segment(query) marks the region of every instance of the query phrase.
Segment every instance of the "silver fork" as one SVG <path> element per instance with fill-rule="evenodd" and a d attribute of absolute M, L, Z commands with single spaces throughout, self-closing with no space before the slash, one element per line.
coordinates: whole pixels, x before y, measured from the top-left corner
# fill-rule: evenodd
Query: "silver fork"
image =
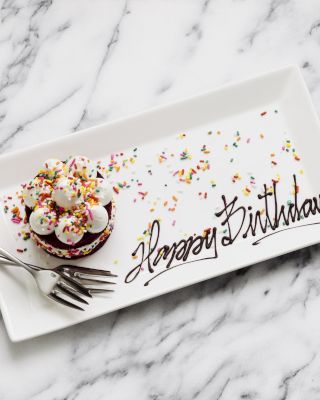
<path fill-rule="evenodd" d="M 111 292 L 114 290 L 102 288 L 91 287 L 91 285 L 112 284 L 116 282 L 102 280 L 93 278 L 96 276 L 111 277 L 118 277 L 109 271 L 83 267 L 72 265 L 61 265 L 51 269 L 46 269 L 24 262 L 0 247 L 0 261 L 3 260 L 7 263 L 22 267 L 28 271 L 34 278 L 40 291 L 49 298 L 65 306 L 84 311 L 84 309 L 70 301 L 70 298 L 84 304 L 88 304 L 88 302 L 80 296 L 80 294 L 91 299 L 94 293 Z"/>

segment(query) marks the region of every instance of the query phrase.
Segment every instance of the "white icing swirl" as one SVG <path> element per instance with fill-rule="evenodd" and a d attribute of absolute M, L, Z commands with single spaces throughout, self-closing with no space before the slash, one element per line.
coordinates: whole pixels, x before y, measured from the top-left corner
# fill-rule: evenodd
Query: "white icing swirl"
<path fill-rule="evenodd" d="M 65 244 L 74 245 L 79 242 L 82 238 L 84 234 L 83 230 L 80 227 L 80 221 L 74 216 L 66 215 L 64 216 L 60 216 L 57 226 L 55 228 L 55 233 L 58 239 Z"/>
<path fill-rule="evenodd" d="M 50 196 L 52 190 L 51 186 L 47 183 L 45 179 L 40 177 L 35 177 L 34 179 L 29 182 L 23 190 L 23 196 L 25 205 L 30 208 L 33 208 L 42 196 L 44 198 Z"/>
<path fill-rule="evenodd" d="M 50 210 L 49 208 L 43 207 L 44 208 L 39 208 L 32 212 L 30 216 L 29 222 L 32 230 L 36 233 L 40 235 L 48 235 L 54 232 L 55 228 L 55 225 L 57 221 L 57 216 L 55 212 Z"/>
<path fill-rule="evenodd" d="M 112 191 L 112 187 L 106 180 L 101 178 L 97 178 L 97 184 L 94 190 L 94 194 L 95 196 L 99 201 L 102 206 L 109 204 L 112 199 L 113 192 Z"/>
<path fill-rule="evenodd" d="M 108 212 L 106 210 L 103 206 L 99 205 L 94 205 L 92 206 L 88 206 L 87 209 L 88 220 L 87 223 L 87 231 L 91 233 L 98 233 L 104 230 L 107 226 L 109 222 Z"/>
<path fill-rule="evenodd" d="M 45 172 L 49 179 L 53 179 L 58 177 L 64 175 L 65 165 L 63 162 L 57 159 L 49 159 L 44 162 L 43 168 L 43 172 Z"/>
<path fill-rule="evenodd" d="M 81 181 L 71 178 L 63 177 L 55 181 L 54 188 L 52 198 L 56 202 L 58 206 L 62 207 L 65 209 L 71 209 L 83 201 L 83 196 L 81 192 Z"/>
<path fill-rule="evenodd" d="M 95 162 L 83 156 L 77 156 L 70 158 L 67 162 L 66 167 L 67 165 L 67 174 L 71 176 L 79 176 L 81 177 L 95 179 L 97 176 L 97 167 Z"/>

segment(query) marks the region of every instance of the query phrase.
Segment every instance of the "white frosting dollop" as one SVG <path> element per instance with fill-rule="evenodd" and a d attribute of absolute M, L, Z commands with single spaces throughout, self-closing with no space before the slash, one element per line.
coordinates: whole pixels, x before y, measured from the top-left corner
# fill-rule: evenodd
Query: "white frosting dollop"
<path fill-rule="evenodd" d="M 60 216 L 57 226 L 55 228 L 55 233 L 58 239 L 65 244 L 74 245 L 80 241 L 83 237 L 84 233 L 82 229 L 80 229 L 80 223 L 78 219 L 74 216 L 65 215 L 67 216 Z"/>
<path fill-rule="evenodd" d="M 89 205 L 87 208 L 88 221 L 87 222 L 87 231 L 91 233 L 98 233 L 104 230 L 107 226 L 109 222 L 109 218 L 108 213 L 104 207 L 99 205 L 92 205 L 94 206 Z"/>
<path fill-rule="evenodd" d="M 83 196 L 81 192 L 81 183 L 77 180 L 72 178 L 62 177 L 57 179 L 54 185 L 53 193 L 52 198 L 57 204 L 57 205 L 66 209 L 71 209 L 83 201 Z"/>
<path fill-rule="evenodd" d="M 95 179 L 97 176 L 97 166 L 95 162 L 83 156 L 76 156 L 69 159 L 66 164 L 67 170 L 67 174 L 71 176 L 78 176 L 86 178 Z"/>
<path fill-rule="evenodd" d="M 43 165 L 43 170 L 47 175 L 49 179 L 57 178 L 58 177 L 64 175 L 65 165 L 63 162 L 57 159 L 49 159 L 45 161 Z"/>
<path fill-rule="evenodd" d="M 106 180 L 101 178 L 97 178 L 97 185 L 94 190 L 94 194 L 97 198 L 102 206 L 104 206 L 108 204 L 112 199 L 113 191 L 111 184 L 106 181 Z"/>
<path fill-rule="evenodd" d="M 35 177 L 34 179 L 29 182 L 23 190 L 22 194 L 24 199 L 24 202 L 27 207 L 32 208 L 35 206 L 38 201 L 40 196 L 44 197 L 45 199 L 46 195 L 50 195 L 52 190 L 51 186 L 46 182 L 44 178 L 39 177 Z"/>
<path fill-rule="evenodd" d="M 31 228 L 34 232 L 40 235 L 48 235 L 54 232 L 55 228 L 55 225 L 57 221 L 57 216 L 55 212 L 45 207 L 41 207 L 32 212 L 30 216 L 29 221 Z"/>

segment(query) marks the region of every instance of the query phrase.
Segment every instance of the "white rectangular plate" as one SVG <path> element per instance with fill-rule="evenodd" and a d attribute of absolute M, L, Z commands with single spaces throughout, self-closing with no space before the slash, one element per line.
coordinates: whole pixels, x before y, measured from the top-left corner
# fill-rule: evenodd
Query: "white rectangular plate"
<path fill-rule="evenodd" d="M 320 232 L 318 205 L 320 180 L 316 163 L 320 146 L 320 132 L 319 123 L 300 73 L 295 67 L 289 67 L 257 78 L 229 86 L 177 103 L 149 111 L 133 117 L 92 128 L 67 137 L 0 157 L 1 232 L 0 245 L 28 262 L 50 266 L 59 265 L 59 260 L 48 255 L 28 241 L 24 242 L 18 235 L 19 227 L 10 222 L 10 201 L 8 213 L 4 213 L 4 199 L 17 191 L 20 184 L 32 178 L 45 159 L 52 158 L 64 159 L 71 155 L 83 154 L 108 166 L 112 155 L 114 166 L 106 169 L 106 176 L 120 192 L 114 195 L 117 205 L 116 225 L 112 236 L 100 251 L 77 262 L 81 265 L 95 267 L 106 266 L 119 275 L 115 294 L 95 298 L 85 312 L 73 311 L 51 303 L 40 295 L 26 271 L 3 265 L 0 270 L 0 306 L 11 341 L 19 341 L 57 330 L 218 275 L 319 242 Z M 269 218 L 265 234 L 259 225 L 254 236 L 250 224 L 250 213 L 255 216 L 258 210 L 261 214 L 262 225 Z M 291 206 L 292 215 L 286 227 L 279 212 L 283 204 L 285 216 Z M 157 257 L 157 251 L 165 245 L 169 246 L 168 258 Z M 222 224 L 225 219 L 223 194 L 228 205 L 229 223 Z M 264 193 L 264 184 L 269 192 L 267 207 L 264 199 L 257 196 Z M 17 248 L 28 248 L 23 254 L 16 253 Z M 150 240 L 150 225 L 154 220 L 154 229 Z M 273 181 L 280 181 L 275 184 L 276 194 L 272 193 Z M 203 232 L 210 229 L 206 240 Z M 276 196 L 278 210 L 274 210 Z M 145 260 L 141 266 L 143 250 Z M 253 244 L 262 238 L 258 245 Z"/>

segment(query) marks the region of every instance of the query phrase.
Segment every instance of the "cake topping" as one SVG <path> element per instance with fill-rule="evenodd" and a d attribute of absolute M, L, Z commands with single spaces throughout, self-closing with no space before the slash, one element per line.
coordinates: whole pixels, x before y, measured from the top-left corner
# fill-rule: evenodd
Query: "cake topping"
<path fill-rule="evenodd" d="M 82 238 L 84 234 L 84 229 L 82 225 L 80 220 L 76 217 L 67 213 L 66 215 L 60 216 L 57 226 L 55 228 L 55 233 L 58 239 L 65 244 L 74 245 L 79 242 Z"/>
<path fill-rule="evenodd" d="M 45 174 L 48 179 L 54 179 L 65 174 L 65 164 L 59 160 L 57 159 L 49 159 L 44 162 L 43 168 L 40 172 L 40 174 Z"/>
<path fill-rule="evenodd" d="M 112 187 L 106 180 L 99 178 L 97 178 L 97 180 L 94 192 L 95 197 L 98 199 L 102 206 L 104 206 L 108 204 L 112 199 L 112 195 L 113 191 Z"/>
<path fill-rule="evenodd" d="M 62 177 L 58 179 L 54 182 L 52 198 L 56 203 L 57 205 L 65 209 L 70 209 L 75 208 L 77 204 L 80 204 L 83 200 L 82 190 L 82 186 L 80 181 L 74 178 L 68 177 Z"/>
<path fill-rule="evenodd" d="M 91 233 L 98 233 L 104 230 L 108 225 L 109 220 L 108 213 L 104 207 L 100 205 L 96 205 L 90 206 L 90 204 L 87 208 L 87 214 L 88 218 L 87 223 L 87 231 Z"/>
<path fill-rule="evenodd" d="M 88 179 L 93 178 L 94 180 L 97 176 L 97 167 L 95 162 L 83 156 L 74 156 L 76 157 L 72 157 L 67 161 L 66 165 L 67 169 L 67 174 L 71 176 L 84 178 Z"/>
<path fill-rule="evenodd" d="M 38 235 L 48 235 L 54 232 L 60 241 L 71 246 L 76 244 L 86 232 L 95 233 L 101 232 L 108 226 L 109 220 L 108 213 L 104 207 L 112 201 L 112 186 L 104 179 L 97 176 L 97 168 L 96 163 L 82 156 L 71 157 L 65 162 L 55 159 L 50 159 L 45 162 L 43 168 L 39 171 L 37 176 L 24 187 L 23 194 L 25 205 L 32 210 L 29 221 L 32 230 Z"/>
<path fill-rule="evenodd" d="M 28 183 L 25 187 L 23 191 L 23 196 L 25 204 L 30 208 L 34 208 L 37 203 L 42 202 L 47 198 L 51 196 L 51 192 L 52 190 L 50 185 L 47 180 L 43 177 L 36 177 Z"/>
<path fill-rule="evenodd" d="M 40 235 L 48 235 L 54 232 L 55 228 L 55 225 L 57 221 L 57 216 L 55 212 L 46 207 L 37 208 L 37 209 L 31 213 L 29 221 L 31 228 L 34 232 Z"/>

